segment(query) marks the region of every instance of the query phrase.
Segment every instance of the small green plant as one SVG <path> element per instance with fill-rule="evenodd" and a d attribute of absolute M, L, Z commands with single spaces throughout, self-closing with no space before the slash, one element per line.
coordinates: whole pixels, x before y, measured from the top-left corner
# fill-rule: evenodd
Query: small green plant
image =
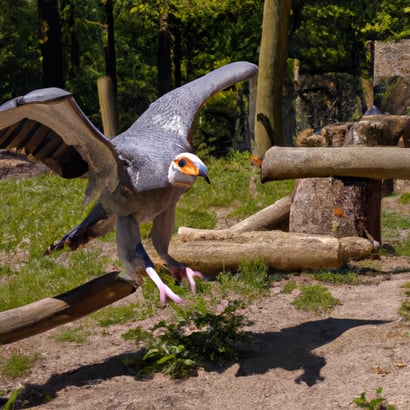
<path fill-rule="evenodd" d="M 323 312 L 327 312 L 334 308 L 336 305 L 340 304 L 340 300 L 332 296 L 328 289 L 320 285 L 304 285 L 300 287 L 302 293 L 296 297 L 292 303 L 296 309 L 315 312 L 313 313 L 317 314 Z"/>
<path fill-rule="evenodd" d="M 235 315 L 235 310 L 243 305 L 237 301 L 229 304 L 222 313 L 218 314 L 207 312 L 192 312 L 188 317 L 173 323 L 167 323 L 162 320 L 152 327 L 149 333 L 137 328 L 123 336 L 128 339 L 133 338 L 140 344 L 143 339 L 145 346 L 135 357 L 129 357 L 125 362 L 135 370 L 139 376 L 160 372 L 167 374 L 174 378 L 183 378 L 196 375 L 199 367 L 210 365 L 221 365 L 231 361 L 237 359 L 240 347 L 249 344 L 251 340 L 249 334 L 239 330 L 247 324 L 242 315 Z M 152 333 L 160 334 L 153 338 Z"/>
<path fill-rule="evenodd" d="M 222 294 L 226 295 L 230 293 L 235 293 L 248 300 L 254 299 L 265 294 L 269 287 L 270 282 L 269 278 L 267 265 L 260 259 L 242 262 L 239 267 L 237 274 L 232 274 L 228 272 L 219 274 L 217 278 Z"/>
<path fill-rule="evenodd" d="M 410 203 L 410 193 L 407 192 L 402 194 L 401 193 L 399 201 L 400 203 L 405 205 Z"/>
<path fill-rule="evenodd" d="M 5 410 L 13 410 L 15 407 L 17 400 L 22 389 L 20 388 L 17 389 L 13 391 L 12 392 L 9 397 L 3 408 Z"/>
<path fill-rule="evenodd" d="M 31 356 L 20 354 L 14 354 L 2 365 L 2 374 L 7 377 L 13 379 L 28 375 L 29 374 L 34 363 L 37 358 L 37 355 Z"/>
<path fill-rule="evenodd" d="M 298 288 L 297 282 L 294 280 L 290 280 L 284 285 L 282 289 L 282 293 L 288 294 L 292 293 L 292 291 Z"/>
<path fill-rule="evenodd" d="M 353 403 L 357 405 L 360 408 L 371 410 L 395 410 L 397 406 L 387 403 L 386 399 L 381 396 L 382 391 L 382 387 L 378 387 L 376 390 L 376 397 L 369 400 L 366 396 L 366 392 L 362 392 L 359 397 L 353 399 Z"/>

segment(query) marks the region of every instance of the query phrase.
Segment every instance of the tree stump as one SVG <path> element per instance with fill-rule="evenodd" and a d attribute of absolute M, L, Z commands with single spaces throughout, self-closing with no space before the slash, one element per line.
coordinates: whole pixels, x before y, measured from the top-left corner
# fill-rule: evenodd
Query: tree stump
<path fill-rule="evenodd" d="M 372 214 L 380 214 L 380 181 L 363 178 L 335 177 L 327 178 L 311 178 L 299 180 L 295 192 L 290 211 L 289 226 L 289 231 L 293 232 L 332 235 L 339 238 L 350 236 L 357 236 L 371 238 L 380 242 L 380 218 L 373 218 Z M 367 211 L 371 207 L 374 212 L 370 213 Z"/>

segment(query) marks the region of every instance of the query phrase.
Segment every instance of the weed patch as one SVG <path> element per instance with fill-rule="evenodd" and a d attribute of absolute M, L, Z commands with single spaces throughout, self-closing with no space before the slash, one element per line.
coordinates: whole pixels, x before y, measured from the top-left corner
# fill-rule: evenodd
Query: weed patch
<path fill-rule="evenodd" d="M 328 289 L 320 285 L 303 285 L 299 288 L 301 289 L 301 294 L 296 297 L 292 303 L 297 310 L 311 311 L 316 314 L 329 312 L 331 310 L 337 305 L 341 303 L 340 300 L 332 296 Z"/>
<path fill-rule="evenodd" d="M 220 366 L 237 359 L 241 348 L 250 344 L 251 340 L 250 335 L 240 330 L 247 323 L 242 315 L 235 314 L 236 309 L 244 306 L 239 302 L 232 302 L 219 314 L 207 312 L 191 312 L 187 317 L 170 324 L 160 321 L 147 332 L 139 328 L 127 332 L 123 337 L 129 340 L 135 338 L 136 343 L 145 345 L 135 356 L 127 359 L 126 364 L 134 369 L 138 376 L 150 375 L 157 372 L 161 372 L 175 378 L 184 378 L 195 375 L 200 367 Z"/>

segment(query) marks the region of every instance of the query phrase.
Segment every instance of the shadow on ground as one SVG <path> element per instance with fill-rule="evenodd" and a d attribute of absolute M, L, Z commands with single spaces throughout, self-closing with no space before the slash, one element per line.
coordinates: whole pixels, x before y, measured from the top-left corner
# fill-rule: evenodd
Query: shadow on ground
<path fill-rule="evenodd" d="M 259 333 L 251 333 L 255 342 L 254 348 L 244 357 L 239 360 L 239 367 L 236 377 L 258 374 L 263 374 L 271 369 L 280 368 L 290 371 L 303 369 L 304 373 L 294 381 L 298 383 L 304 382 L 310 387 L 324 379 L 320 376 L 321 369 L 326 365 L 326 358 L 311 353 L 313 350 L 334 340 L 347 331 L 355 327 L 369 325 L 376 325 L 388 323 L 388 321 L 327 318 L 326 319 L 307 322 L 275 332 Z M 52 375 L 44 384 L 27 384 L 19 398 L 19 403 L 24 404 L 24 408 L 43 404 L 57 396 L 59 391 L 69 386 L 89 386 L 114 377 L 128 375 L 133 378 L 133 374 L 123 361 L 131 354 L 122 354 L 108 358 L 103 362 L 83 366 L 67 372 Z M 223 374 L 226 368 L 213 369 Z"/>

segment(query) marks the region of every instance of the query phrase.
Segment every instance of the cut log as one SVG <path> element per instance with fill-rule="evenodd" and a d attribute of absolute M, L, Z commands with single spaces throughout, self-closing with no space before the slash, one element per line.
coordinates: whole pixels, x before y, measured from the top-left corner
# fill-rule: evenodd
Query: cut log
<path fill-rule="evenodd" d="M 240 222 L 230 227 L 229 230 L 236 232 L 258 231 L 278 229 L 281 229 L 288 226 L 290 208 L 292 201 L 292 196 L 288 195 L 278 200 L 274 203 Z"/>
<path fill-rule="evenodd" d="M 84 284 L 70 291 L 55 297 L 46 298 L 21 307 L 16 308 L 6 311 L 0 313 L 0 345 L 10 343 L 45 331 L 65 323 L 78 319 L 133 293 L 136 289 L 130 282 L 118 276 L 119 272 L 111 272 Z"/>
<path fill-rule="evenodd" d="M 302 178 L 324 177 L 335 176 L 360 177 L 376 179 L 410 179 L 410 150 L 396 147 L 312 147 L 306 148 L 272 147 L 266 153 L 262 165 L 261 178 L 263 182 L 274 180 Z"/>
<path fill-rule="evenodd" d="M 192 240 L 191 230 L 182 229 L 177 238 L 171 242 L 170 253 L 177 259 L 191 267 L 210 275 L 226 270 L 236 270 L 241 262 L 250 260 L 261 259 L 270 267 L 279 271 L 297 271 L 307 269 L 336 268 L 351 260 L 363 259 L 369 257 L 375 248 L 375 243 L 364 238 L 350 237 L 338 239 L 332 236 L 291 233 L 280 231 L 264 231 L 239 233 L 214 230 L 202 231 L 202 236 L 200 240 Z M 199 231 L 195 230 L 195 237 Z"/>

